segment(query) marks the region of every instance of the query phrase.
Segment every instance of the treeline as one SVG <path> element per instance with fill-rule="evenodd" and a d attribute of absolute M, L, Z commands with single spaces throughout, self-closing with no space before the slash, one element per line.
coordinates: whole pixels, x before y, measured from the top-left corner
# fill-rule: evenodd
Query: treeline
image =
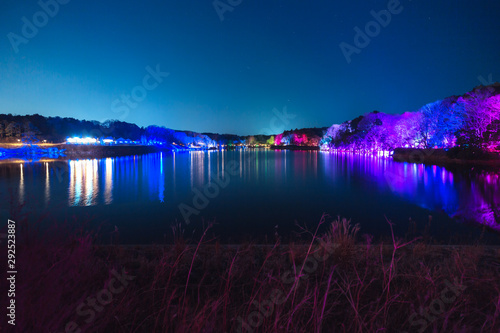
<path fill-rule="evenodd" d="M 122 138 L 140 142 L 145 144 L 164 143 L 203 147 L 234 146 L 243 144 L 254 145 L 262 145 L 283 144 L 287 142 L 291 144 L 297 143 L 299 137 L 303 145 L 317 145 L 327 128 L 298 129 L 288 131 L 276 136 L 265 135 L 241 136 L 230 134 L 202 133 L 175 130 L 160 126 L 140 127 L 134 124 L 116 120 L 109 120 L 102 123 L 97 121 L 80 120 L 72 118 L 54 117 L 45 117 L 38 114 L 24 116 L 8 114 L 0 114 L 0 142 L 16 142 L 20 141 L 28 143 L 45 142 L 59 143 L 64 142 L 69 137 L 82 137 L 105 138 L 110 137 L 116 139 Z"/>
<path fill-rule="evenodd" d="M 176 143 L 187 146 L 187 145 L 210 147 L 219 144 L 208 135 L 187 131 L 178 131 L 158 126 L 140 127 L 134 124 L 116 120 L 109 120 L 101 123 L 97 121 L 80 120 L 72 118 L 54 117 L 45 117 L 38 114 L 24 116 L 8 114 L 0 114 L 0 142 L 23 142 L 27 143 L 46 142 L 58 143 L 65 142 L 68 137 L 85 137 L 102 138 L 111 137 L 115 139 L 121 138 L 144 143 L 152 142 L 163 143 Z M 239 142 L 243 139 L 231 135 L 229 139 L 221 135 L 221 142 Z"/>
<path fill-rule="evenodd" d="M 79 120 L 72 118 L 50 117 L 45 117 L 38 114 L 24 116 L 8 114 L 0 114 L 0 140 L 3 142 L 14 142 L 18 140 L 36 142 L 45 140 L 48 142 L 64 142 L 67 137 L 106 137 L 110 136 L 118 138 L 122 137 L 134 140 L 140 140 L 145 130 L 136 125 L 116 120 L 107 121 L 103 123 L 96 121 Z"/>
<path fill-rule="evenodd" d="M 285 145 L 308 146 L 318 146 L 322 138 L 325 134 L 328 128 L 324 127 L 322 128 L 311 128 L 297 129 L 283 132 L 275 137 L 274 142 L 275 145 Z"/>
<path fill-rule="evenodd" d="M 385 114 L 377 111 L 372 112 L 341 124 L 336 124 L 330 127 L 320 143 L 322 149 L 373 150 L 392 150 L 396 148 L 449 148 L 453 147 L 478 148 L 485 150 L 500 150 L 500 84 L 496 83 L 489 86 L 478 86 L 471 91 L 461 96 L 452 96 L 426 105 L 414 112 L 408 112 L 398 115 Z"/>
<path fill-rule="evenodd" d="M 228 134 L 200 133 L 175 130 L 159 126 L 140 127 L 134 124 L 115 120 L 109 120 L 102 123 L 97 121 L 79 120 L 73 118 L 45 117 L 37 114 L 24 116 L 8 114 L 0 114 L 0 142 L 35 142 L 44 141 L 57 143 L 65 141 L 67 137 L 121 138 L 141 142 L 145 144 L 166 143 L 209 148 L 222 145 L 229 146 L 245 144 L 250 146 L 273 145 L 320 146 L 324 149 L 370 150 L 392 150 L 398 148 L 440 148 L 463 147 L 494 151 L 500 149 L 500 83 L 487 86 L 479 86 L 461 96 L 452 96 L 426 105 L 416 111 L 397 115 L 387 114 L 376 111 L 343 123 L 334 125 L 329 128 L 310 128 L 290 130 L 274 135 L 241 136 Z"/>

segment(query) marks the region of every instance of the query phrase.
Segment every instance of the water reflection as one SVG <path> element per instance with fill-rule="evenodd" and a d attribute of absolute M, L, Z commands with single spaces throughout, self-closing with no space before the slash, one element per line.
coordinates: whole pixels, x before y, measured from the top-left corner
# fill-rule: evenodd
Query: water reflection
<path fill-rule="evenodd" d="M 99 178 L 98 159 L 92 160 L 76 160 L 69 161 L 69 175 L 70 179 L 69 190 L 69 195 L 68 206 L 90 206 L 98 204 L 97 198 L 99 193 Z"/>
<path fill-rule="evenodd" d="M 165 181 L 165 179 L 163 173 L 163 153 L 160 153 L 160 173 L 158 191 L 158 198 L 160 202 L 164 202 Z"/>
<path fill-rule="evenodd" d="M 368 182 L 374 182 L 380 191 L 388 190 L 410 202 L 432 211 L 441 211 L 452 217 L 467 221 L 479 223 L 500 231 L 500 181 L 499 174 L 491 171 L 479 171 L 461 168 L 452 171 L 444 167 L 400 162 L 394 162 L 389 159 L 369 155 L 361 156 L 345 153 L 325 153 L 326 157 L 323 161 L 328 175 L 337 180 L 343 175 L 350 179 L 364 178 Z"/>
<path fill-rule="evenodd" d="M 44 195 L 45 201 L 45 205 L 48 205 L 50 198 L 50 177 L 49 164 L 48 162 L 44 162 L 45 172 L 45 197 Z"/>
<path fill-rule="evenodd" d="M 500 230 L 498 210 L 500 206 L 500 202 L 498 194 L 500 190 L 500 184 L 498 180 L 498 174 L 493 174 L 485 171 L 472 175 L 470 173 L 457 171 L 456 176 L 450 171 L 443 167 L 435 166 L 428 166 L 404 163 L 392 163 L 384 172 L 384 177 L 390 187 L 394 192 L 408 200 L 430 210 L 441 210 L 450 216 L 481 223 L 495 229 Z"/>
<path fill-rule="evenodd" d="M 62 161 L 45 161 L 30 163 L 0 163 L 0 194 L 4 203 L 17 202 L 20 206 L 40 199 L 47 206 L 63 203 L 69 206 L 89 206 L 131 203 L 166 202 L 174 207 L 172 214 L 176 213 L 176 207 L 182 202 L 192 202 L 194 189 L 201 189 L 216 178 L 222 179 L 229 176 L 230 183 L 220 194 L 225 198 L 226 209 L 242 200 L 260 200 L 271 203 L 284 198 L 293 193 L 306 194 L 307 200 L 323 201 L 335 210 L 332 192 L 342 193 L 346 200 L 356 202 L 360 197 L 371 198 L 383 196 L 388 199 L 379 210 L 383 213 L 393 209 L 393 200 L 396 196 L 416 205 L 434 211 L 440 211 L 454 217 L 483 224 L 500 231 L 500 173 L 474 170 L 455 169 L 417 164 L 394 162 L 388 158 L 340 153 L 254 150 L 248 151 L 228 151 L 160 153 L 141 156 Z M 310 208 L 307 203 L 298 201 L 290 204 L 297 206 L 304 205 L 303 210 L 307 212 Z M 213 214 L 225 215 L 227 211 L 220 211 Z M 247 207 L 253 207 L 251 201 Z"/>
<path fill-rule="evenodd" d="M 163 152 L 146 156 L 138 156 L 85 160 L 72 160 L 68 161 L 69 182 L 68 189 L 68 206 L 92 206 L 101 204 L 108 205 L 116 202 L 144 200 L 165 202 L 166 183 L 164 159 Z"/>
<path fill-rule="evenodd" d="M 113 168 L 114 160 L 111 158 L 106 158 L 105 161 L 105 178 L 104 203 L 107 204 L 111 204 L 113 200 L 113 192 L 112 194 L 113 186 Z"/>
<path fill-rule="evenodd" d="M 21 206 L 24 202 L 25 193 L 24 182 L 24 166 L 21 162 L 20 167 L 20 172 L 19 191 L 19 203 Z"/>
<path fill-rule="evenodd" d="M 209 154 L 202 151 L 189 151 L 190 171 L 190 177 L 191 189 L 200 187 L 204 185 L 205 161 L 205 154 Z"/>

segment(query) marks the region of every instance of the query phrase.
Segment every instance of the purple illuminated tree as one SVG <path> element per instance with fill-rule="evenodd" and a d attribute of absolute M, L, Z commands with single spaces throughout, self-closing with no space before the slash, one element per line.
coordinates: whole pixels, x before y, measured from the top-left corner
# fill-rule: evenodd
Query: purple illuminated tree
<path fill-rule="evenodd" d="M 465 126 L 463 130 L 464 140 L 465 142 L 469 141 L 472 145 L 483 146 L 489 139 L 488 127 L 496 122 L 500 120 L 500 95 L 493 95 L 495 92 L 485 87 L 479 87 L 459 98 L 459 101 L 463 106 L 466 115 L 465 120 Z"/>
<path fill-rule="evenodd" d="M 423 140 L 419 130 L 420 130 L 420 124 L 423 119 L 423 114 L 418 112 L 406 112 L 399 116 L 394 128 L 394 132 L 398 139 L 398 141 L 395 147 L 399 147 L 414 148 L 419 147 Z"/>

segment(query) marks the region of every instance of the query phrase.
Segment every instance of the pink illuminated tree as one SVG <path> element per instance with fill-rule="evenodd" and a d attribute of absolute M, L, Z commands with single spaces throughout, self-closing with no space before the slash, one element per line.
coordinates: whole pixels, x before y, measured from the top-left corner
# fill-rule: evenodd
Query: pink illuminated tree
<path fill-rule="evenodd" d="M 480 87 L 468 93 L 464 97 L 460 97 L 459 102 L 463 105 L 466 115 L 464 132 L 466 135 L 466 139 L 470 140 L 472 143 L 481 146 L 489 139 L 485 134 L 487 134 L 488 127 L 496 121 L 500 121 L 500 95 L 493 95 L 492 91 L 484 87 Z"/>

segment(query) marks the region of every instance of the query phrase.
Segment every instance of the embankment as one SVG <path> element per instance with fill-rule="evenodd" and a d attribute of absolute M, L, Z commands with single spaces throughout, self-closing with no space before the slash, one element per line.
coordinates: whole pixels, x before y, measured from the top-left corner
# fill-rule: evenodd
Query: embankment
<path fill-rule="evenodd" d="M 99 158 L 123 156 L 134 155 L 139 155 L 159 152 L 164 151 L 170 151 L 170 148 L 162 148 L 153 146 L 131 145 L 110 146 L 88 145 L 67 145 L 63 144 L 57 148 L 63 149 L 67 158 L 75 159 L 86 158 Z"/>
<path fill-rule="evenodd" d="M 442 149 L 423 149 L 401 148 L 394 149 L 393 159 L 397 161 L 428 164 L 439 165 L 447 165 L 451 164 L 462 165 L 485 165 L 496 166 L 500 165 L 500 154 L 495 152 L 489 152 L 478 149 L 464 149 L 456 147 L 458 148 Z"/>
<path fill-rule="evenodd" d="M 317 146 L 305 146 L 289 145 L 283 146 L 285 145 L 273 145 L 272 144 L 271 149 L 278 150 L 315 150 L 317 151 L 321 149 Z"/>

